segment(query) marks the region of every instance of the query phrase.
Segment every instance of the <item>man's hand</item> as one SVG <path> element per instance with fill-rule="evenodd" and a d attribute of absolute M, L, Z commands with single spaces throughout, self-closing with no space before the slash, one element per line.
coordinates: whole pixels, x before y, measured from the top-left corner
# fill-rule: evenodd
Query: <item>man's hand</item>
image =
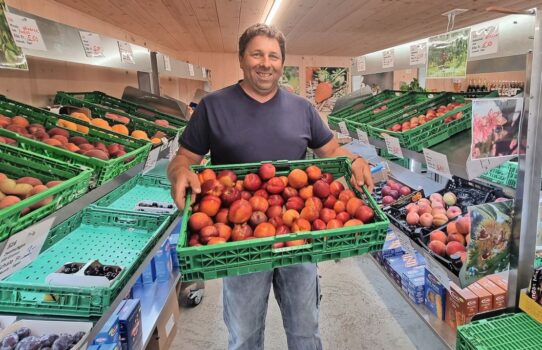
<path fill-rule="evenodd" d="M 172 191 L 172 197 L 179 210 L 183 211 L 185 206 L 186 198 L 186 190 L 189 186 L 193 193 L 191 200 L 190 205 L 194 204 L 196 196 L 195 194 L 199 194 L 201 192 L 201 188 L 197 174 L 192 171 L 188 169 L 182 169 L 172 184 L 171 193 Z"/>
<path fill-rule="evenodd" d="M 352 164 L 352 171 L 351 184 L 357 189 L 361 192 L 361 186 L 366 185 L 370 193 L 373 191 L 374 187 L 372 176 L 370 170 L 370 166 L 367 161 L 363 158 L 356 158 Z"/>

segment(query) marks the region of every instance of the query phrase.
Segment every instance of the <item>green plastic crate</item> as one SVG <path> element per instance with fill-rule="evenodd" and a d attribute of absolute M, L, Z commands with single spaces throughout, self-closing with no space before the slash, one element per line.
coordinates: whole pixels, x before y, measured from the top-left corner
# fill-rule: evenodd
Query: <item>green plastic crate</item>
<path fill-rule="evenodd" d="M 91 142 L 100 142 L 106 145 L 117 143 L 124 146 L 126 154 L 117 158 L 106 160 L 91 157 L 46 144 L 40 141 L 28 138 L 8 130 L 0 128 L 0 135 L 17 140 L 17 148 L 26 150 L 74 165 L 81 165 L 93 169 L 90 184 L 91 189 L 101 185 L 117 176 L 146 159 L 151 148 L 151 143 L 133 138 L 90 125 L 78 119 L 65 115 L 59 115 L 0 96 L 0 114 L 12 117 L 18 115 L 24 116 L 31 123 L 39 123 L 48 129 L 55 127 L 67 130 L 71 136 L 82 136 Z M 80 124 L 87 124 L 89 130 L 86 134 L 57 126 L 60 119 Z"/>
<path fill-rule="evenodd" d="M 507 314 L 482 320 L 472 322 L 457 328 L 456 350 L 462 350 L 536 350 L 542 348 L 542 324 L 522 312 L 517 314 Z"/>
<path fill-rule="evenodd" d="M 133 209 L 141 200 L 149 200 L 158 202 L 174 204 L 171 194 L 171 184 L 167 179 L 139 174 L 117 188 L 93 203 L 93 205 L 104 209 L 109 209 L 133 212 L 138 212 Z M 175 210 L 171 215 L 175 215 L 179 212 Z"/>
<path fill-rule="evenodd" d="M 91 92 L 67 92 L 65 93 L 78 99 L 91 102 L 98 105 L 118 111 L 128 113 L 143 119 L 149 120 L 153 122 L 159 119 L 167 120 L 171 126 L 178 128 L 184 128 L 188 122 L 177 117 L 157 110 L 153 108 L 129 101 L 116 98 L 99 91 L 95 91 Z"/>
<path fill-rule="evenodd" d="M 167 179 L 167 169 L 170 163 L 170 159 L 161 159 L 156 162 L 156 163 L 155 167 L 146 172 L 145 175 L 148 176 L 158 177 L 160 178 Z"/>
<path fill-rule="evenodd" d="M 22 314 L 55 315 L 87 317 L 101 316 L 115 299 L 164 232 L 169 222 L 168 217 L 136 213 L 129 213 L 91 209 L 86 209 L 52 229 L 46 242 L 47 248 L 33 262 L 0 282 L 0 311 Z M 123 266 L 124 270 L 111 287 L 88 287 L 54 286 L 46 284 L 45 279 L 48 274 L 53 272 L 67 262 L 86 262 L 97 258 L 102 264 Z"/>
<path fill-rule="evenodd" d="M 303 263 L 315 263 L 321 261 L 338 259 L 361 255 L 368 252 L 381 250 L 389 224 L 388 219 L 365 189 L 363 194 L 357 193 L 358 196 L 364 197 L 375 213 L 375 222 L 360 226 L 284 235 L 266 238 L 234 242 L 209 246 L 189 247 L 187 224 L 191 211 L 189 207 L 190 196 L 187 196 L 187 207 L 184 211 L 179 241 L 177 247 L 177 252 L 183 281 L 204 280 L 270 270 L 277 267 Z M 351 176 L 350 162 L 346 157 L 309 160 L 272 162 L 276 167 L 278 176 L 288 174 L 292 169 L 299 168 L 304 169 L 313 163 L 318 166 L 325 172 L 331 172 L 336 179 L 344 175 L 348 183 Z M 250 173 L 257 173 L 261 163 L 242 164 L 211 166 L 198 166 L 193 169 L 198 172 L 208 167 L 218 172 L 223 169 L 231 169 L 241 178 Z M 291 241 L 289 240 L 302 239 L 310 240 L 310 243 L 299 246 L 279 248 L 272 248 L 273 243 Z"/>
<path fill-rule="evenodd" d="M 471 120 L 472 112 L 471 103 L 465 99 L 465 94 L 457 93 L 443 93 L 427 101 L 408 108 L 408 109 L 390 114 L 385 117 L 369 123 L 367 126 L 367 130 L 370 137 L 383 140 L 382 134 L 386 133 L 391 136 L 398 138 L 401 146 L 407 149 L 419 152 L 424 148 L 430 147 L 446 140 L 456 134 L 471 127 Z M 404 132 L 395 132 L 387 129 L 398 122 L 400 124 L 412 118 L 426 112 L 429 108 L 436 108 L 441 105 L 446 105 L 452 102 L 461 102 L 466 104 L 455 109 L 422 125 Z M 444 118 L 457 113 L 462 113 L 463 117 L 446 124 Z M 480 94 L 480 97 L 488 97 L 492 94 Z"/>
<path fill-rule="evenodd" d="M 375 95 L 361 96 L 353 101 L 348 105 L 340 109 L 329 114 L 329 117 L 338 119 L 342 120 L 357 111 L 368 108 L 373 105 L 378 104 L 386 100 L 391 99 L 397 96 L 400 96 L 406 93 L 405 91 L 385 90 Z"/>
<path fill-rule="evenodd" d="M 141 130 L 146 132 L 150 139 L 158 130 L 166 134 L 168 139 L 172 139 L 176 136 L 177 132 L 182 132 L 184 128 L 177 129 L 158 125 L 148 120 L 140 118 L 131 114 L 111 109 L 111 108 L 101 106 L 88 101 L 81 100 L 67 93 L 59 91 L 55 97 L 55 103 L 57 104 L 88 108 L 94 117 L 98 116 L 101 118 L 107 119 L 111 124 L 118 124 L 118 122 L 107 116 L 110 114 L 114 114 L 127 117 L 131 120 L 128 124 L 123 124 L 129 129 L 130 133 L 135 130 Z"/>
<path fill-rule="evenodd" d="M 400 158 L 396 156 L 389 153 L 388 153 L 387 149 L 380 149 L 379 152 L 379 156 L 383 158 L 393 162 L 405 168 L 409 169 L 410 167 L 410 159 L 408 158 Z"/>
<path fill-rule="evenodd" d="M 499 184 L 513 188 L 516 187 L 518 171 L 518 162 L 508 161 L 496 167 L 481 175 L 480 178 Z"/>
<path fill-rule="evenodd" d="M 30 176 L 39 179 L 44 183 L 55 180 L 62 180 L 63 182 L 31 197 L 26 198 L 11 206 L 0 210 L 0 241 L 4 240 L 11 235 L 33 224 L 62 207 L 85 194 L 88 190 L 91 171 L 72 166 L 65 163 L 0 143 L 0 172 L 15 180 L 21 177 Z M 51 202 L 24 214 L 22 210 L 49 197 L 54 196 Z"/>

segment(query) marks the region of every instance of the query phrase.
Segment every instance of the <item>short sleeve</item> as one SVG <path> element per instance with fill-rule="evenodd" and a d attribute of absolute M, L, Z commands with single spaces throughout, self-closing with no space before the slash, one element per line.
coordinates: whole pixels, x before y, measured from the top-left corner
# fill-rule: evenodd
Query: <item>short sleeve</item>
<path fill-rule="evenodd" d="M 316 149 L 321 147 L 328 143 L 333 137 L 333 135 L 329 128 L 325 125 L 324 121 L 316 110 L 312 105 L 309 105 L 310 132 L 311 137 L 309 142 L 308 147 L 312 149 Z"/>
<path fill-rule="evenodd" d="M 190 151 L 199 155 L 203 155 L 207 154 L 210 148 L 210 131 L 207 110 L 204 100 L 202 100 L 194 112 L 180 139 L 180 145 Z"/>

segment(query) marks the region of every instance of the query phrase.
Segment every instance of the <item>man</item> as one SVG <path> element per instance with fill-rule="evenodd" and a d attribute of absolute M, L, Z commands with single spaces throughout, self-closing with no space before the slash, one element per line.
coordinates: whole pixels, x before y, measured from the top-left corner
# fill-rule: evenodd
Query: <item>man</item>
<path fill-rule="evenodd" d="M 279 89 L 278 82 L 282 74 L 285 57 L 285 42 L 283 34 L 274 28 L 263 24 L 257 24 L 248 28 L 239 39 L 239 62 L 245 78 L 240 82 L 208 95 L 200 102 L 180 140 L 181 147 L 168 169 L 168 176 L 172 183 L 172 195 L 179 209 L 184 209 L 186 188 L 191 187 L 193 192 L 200 193 L 198 177 L 188 167 L 199 163 L 210 149 L 212 164 L 220 164 L 254 162 L 269 160 L 296 160 L 305 158 L 306 147 L 312 148 L 318 157 L 348 156 L 353 160 L 352 169 L 355 186 L 367 185 L 371 191 L 373 186 L 368 164 L 364 159 L 341 148 L 314 108 L 306 99 Z M 305 349 L 310 350 L 322 348 L 318 327 L 319 285 L 315 264 L 301 264 L 253 274 L 223 278 L 224 319 L 229 331 L 229 350 L 252 350 L 263 349 L 265 320 L 270 289 L 272 284 L 282 315 L 289 349 Z"/>

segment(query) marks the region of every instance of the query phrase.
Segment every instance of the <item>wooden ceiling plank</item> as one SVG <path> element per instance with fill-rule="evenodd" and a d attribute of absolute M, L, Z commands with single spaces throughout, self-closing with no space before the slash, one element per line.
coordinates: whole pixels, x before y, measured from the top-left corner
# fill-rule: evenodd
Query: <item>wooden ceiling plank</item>
<path fill-rule="evenodd" d="M 191 6 L 187 0 L 180 1 L 176 0 L 161 0 L 168 9 L 173 17 L 178 19 L 187 29 L 196 45 L 193 49 L 193 51 L 202 51 L 207 52 L 211 51 L 211 47 L 204 34 L 197 20 L 197 18 Z"/>
<path fill-rule="evenodd" d="M 195 14 L 200 27 L 211 47 L 211 52 L 222 52 L 224 51 L 222 40 L 215 1 L 213 0 L 190 0 L 189 3 Z"/>
<path fill-rule="evenodd" d="M 237 49 L 237 37 L 239 28 L 242 0 L 236 0 L 224 1 L 218 0 L 216 2 L 216 6 L 223 46 L 225 52 L 235 52 Z"/>

